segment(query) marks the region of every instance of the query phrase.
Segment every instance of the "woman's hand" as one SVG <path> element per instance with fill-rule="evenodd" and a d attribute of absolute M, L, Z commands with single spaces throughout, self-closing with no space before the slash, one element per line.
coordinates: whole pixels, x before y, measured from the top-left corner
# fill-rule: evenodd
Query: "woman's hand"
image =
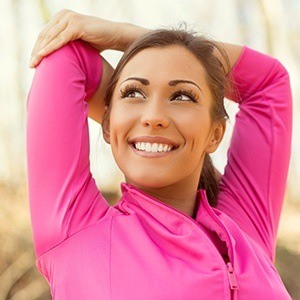
<path fill-rule="evenodd" d="M 32 52 L 29 67 L 31 68 L 35 67 L 39 64 L 43 57 L 48 55 L 69 42 L 78 39 L 82 39 L 90 44 L 100 52 L 107 49 L 111 49 L 123 51 L 132 41 L 150 30 L 127 23 L 122 23 L 114 22 L 87 15 L 80 14 L 70 10 L 63 9 L 52 17 L 52 19 L 48 22 L 40 33 Z"/>

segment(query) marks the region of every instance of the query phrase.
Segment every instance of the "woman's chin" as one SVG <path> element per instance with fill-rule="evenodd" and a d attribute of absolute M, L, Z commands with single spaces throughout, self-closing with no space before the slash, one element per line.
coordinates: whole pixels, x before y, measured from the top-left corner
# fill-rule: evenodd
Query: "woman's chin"
<path fill-rule="evenodd" d="M 168 186 L 172 184 L 174 182 L 167 182 L 169 181 L 165 179 L 167 178 L 159 178 L 157 175 L 156 177 L 152 176 L 145 176 L 135 177 L 137 176 L 131 177 L 129 178 L 125 176 L 126 180 L 127 183 L 142 189 L 160 189 Z"/>

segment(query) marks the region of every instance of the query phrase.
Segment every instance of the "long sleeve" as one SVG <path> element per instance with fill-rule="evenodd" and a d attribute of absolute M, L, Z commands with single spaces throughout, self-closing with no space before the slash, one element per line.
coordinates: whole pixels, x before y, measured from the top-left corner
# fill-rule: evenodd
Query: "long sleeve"
<path fill-rule="evenodd" d="M 291 150 L 292 118 L 292 99 L 288 74 L 285 68 L 275 59 L 244 46 L 242 54 L 230 74 L 235 83 L 236 91 L 230 99 L 239 104 L 239 110 L 236 116 L 236 121 L 227 155 L 227 163 L 220 184 L 219 204 L 217 208 L 228 214 L 241 228 L 249 236 L 259 244 L 273 262 L 275 258 L 275 249 L 279 220 L 285 193 Z"/>
<path fill-rule="evenodd" d="M 99 84 L 102 73 L 102 61 L 98 52 L 85 42 L 78 40 L 69 43 L 43 59 L 36 69 L 32 84 L 27 99 L 27 153 L 29 197 L 35 249 L 38 257 L 61 242 L 74 233 L 94 223 L 102 218 L 110 206 L 101 195 L 98 189 L 90 171 L 89 153 L 88 110 L 87 102 L 95 92 Z"/>

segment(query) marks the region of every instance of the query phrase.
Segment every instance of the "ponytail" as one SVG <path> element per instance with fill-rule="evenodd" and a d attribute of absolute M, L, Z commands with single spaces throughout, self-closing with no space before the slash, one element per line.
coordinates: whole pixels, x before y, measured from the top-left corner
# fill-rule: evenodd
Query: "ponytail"
<path fill-rule="evenodd" d="M 218 202 L 219 185 L 215 174 L 215 171 L 212 160 L 209 154 L 206 154 L 205 156 L 201 174 L 199 183 L 198 188 L 199 189 L 205 189 L 206 191 L 207 198 L 210 205 L 214 207 L 217 206 Z"/>

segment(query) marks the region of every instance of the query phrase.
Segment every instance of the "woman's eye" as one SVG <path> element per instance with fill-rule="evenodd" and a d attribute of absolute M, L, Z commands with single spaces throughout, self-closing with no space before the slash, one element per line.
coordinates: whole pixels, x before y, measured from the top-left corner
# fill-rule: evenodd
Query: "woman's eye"
<path fill-rule="evenodd" d="M 190 101 L 194 99 L 191 99 L 191 97 L 184 94 L 180 94 L 178 95 L 174 98 L 182 101 Z"/>
<path fill-rule="evenodd" d="M 172 100 L 185 101 L 183 102 L 188 101 L 197 102 L 197 96 L 195 95 L 189 95 L 189 93 L 185 92 L 176 92 L 176 94 L 175 92 L 171 98 Z"/>
<path fill-rule="evenodd" d="M 121 96 L 121 98 L 144 98 L 143 92 L 136 88 L 125 88 L 125 90 L 121 90 L 120 92 Z"/>
<path fill-rule="evenodd" d="M 143 94 L 142 96 L 141 92 L 137 91 L 130 91 L 126 93 L 125 96 L 125 97 L 132 98 L 143 98 Z"/>

